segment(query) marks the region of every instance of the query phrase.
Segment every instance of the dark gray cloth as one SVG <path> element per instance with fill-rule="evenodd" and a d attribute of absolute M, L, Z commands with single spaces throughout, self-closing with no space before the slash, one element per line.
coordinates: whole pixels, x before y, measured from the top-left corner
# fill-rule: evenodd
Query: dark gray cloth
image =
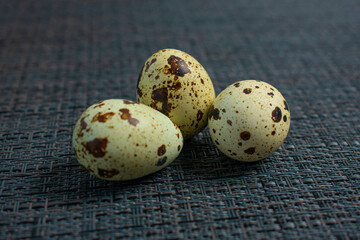
<path fill-rule="evenodd" d="M 360 0 L 314 0 L 294 1 L 289 0 L 231 1 L 55 1 L 39 0 L 33 1 L 3 0 L 0 6 L 0 239 L 31 238 L 114 238 L 119 237 L 161 239 L 227 238 L 352 239 L 360 238 L 360 51 Z M 291 130 L 284 144 L 270 157 L 257 163 L 245 164 L 227 158 L 216 149 L 206 129 L 186 143 L 180 157 L 166 169 L 139 180 L 121 183 L 103 181 L 92 177 L 78 164 L 71 145 L 72 129 L 78 117 L 88 106 L 100 100 L 112 98 L 135 99 L 135 88 L 142 65 L 151 54 L 163 48 L 176 48 L 191 54 L 205 67 L 213 81 L 217 94 L 231 83 L 241 80 L 254 79 L 266 81 L 280 90 L 288 101 L 292 115 Z"/>

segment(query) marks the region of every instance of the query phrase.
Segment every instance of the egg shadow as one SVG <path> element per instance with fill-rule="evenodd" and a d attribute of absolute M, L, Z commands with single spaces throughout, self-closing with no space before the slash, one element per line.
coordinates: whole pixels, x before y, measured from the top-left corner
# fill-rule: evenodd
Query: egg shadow
<path fill-rule="evenodd" d="M 171 169 L 166 168 L 160 171 L 134 180 L 122 181 L 109 181 L 100 179 L 92 175 L 83 167 L 77 162 L 75 154 L 71 152 L 64 158 L 55 160 L 51 172 L 40 170 L 28 178 L 29 187 L 24 190 L 24 194 L 28 196 L 46 195 L 49 200 L 50 201 L 58 199 L 60 195 L 62 199 L 66 199 L 67 204 L 74 205 L 78 200 L 97 201 L 100 199 L 105 199 L 105 201 L 115 201 L 119 196 L 123 196 L 126 198 L 139 192 L 143 188 L 148 188 L 149 185 L 154 186 L 161 184 L 165 185 L 171 181 L 170 174 L 169 175 Z"/>
<path fill-rule="evenodd" d="M 206 128 L 196 136 L 184 142 L 183 148 L 177 159 L 167 167 L 159 171 L 134 180 L 122 181 L 111 181 L 103 180 L 89 174 L 77 161 L 75 155 L 69 154 L 65 163 L 59 160 L 59 164 L 54 167 L 51 173 L 41 173 L 37 176 L 40 182 L 33 185 L 32 192 L 42 193 L 45 188 L 47 193 L 58 193 L 66 196 L 69 201 L 76 200 L 84 200 L 104 198 L 109 198 L 113 201 L 120 196 L 128 197 L 137 193 L 143 188 L 149 188 L 149 186 L 166 188 L 167 185 L 174 185 L 174 183 L 183 181 L 189 183 L 194 180 L 209 181 L 220 179 L 238 179 L 255 175 L 263 170 L 264 162 L 243 163 L 229 158 L 220 152 L 213 143 Z"/>
<path fill-rule="evenodd" d="M 207 128 L 198 135 L 185 141 L 181 154 L 175 162 L 183 172 L 185 179 L 203 179 L 213 180 L 223 178 L 238 178 L 259 173 L 264 166 L 264 161 L 250 162 L 241 162 L 230 158 L 220 152 L 212 141 L 208 132 Z"/>
<path fill-rule="evenodd" d="M 84 199 L 88 199 L 94 197 L 98 198 L 101 197 L 107 197 L 111 196 L 115 202 L 115 198 L 119 196 L 123 196 L 124 198 L 128 198 L 135 194 L 135 195 L 140 192 L 142 188 L 150 188 L 148 186 L 165 185 L 172 181 L 169 177 L 169 168 L 165 168 L 159 171 L 133 180 L 119 181 L 112 181 L 100 179 L 90 174 L 85 170 L 82 171 L 82 175 L 84 175 L 84 179 L 79 183 L 79 188 L 81 195 L 77 194 L 74 194 L 74 197 Z"/>

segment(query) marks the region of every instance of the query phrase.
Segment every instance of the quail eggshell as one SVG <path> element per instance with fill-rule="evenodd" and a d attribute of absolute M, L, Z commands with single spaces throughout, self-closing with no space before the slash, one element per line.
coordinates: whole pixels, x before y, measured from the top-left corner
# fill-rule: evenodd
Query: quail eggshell
<path fill-rule="evenodd" d="M 170 118 L 180 129 L 183 135 L 184 139 L 190 138 L 200 132 L 207 124 L 207 118 L 208 112 L 215 98 L 215 91 L 211 80 L 208 74 L 204 68 L 198 61 L 188 54 L 182 51 L 173 49 L 163 49 L 152 55 L 145 63 L 142 69 L 138 80 L 137 91 L 137 101 L 158 110 Z"/>
<path fill-rule="evenodd" d="M 99 178 L 107 180 L 129 180 L 139 178 L 162 169 L 171 163 L 179 154 L 183 146 L 183 137 L 178 127 L 167 117 L 161 113 L 145 105 L 137 103 L 132 101 L 119 99 L 111 99 L 102 101 L 91 106 L 83 113 L 77 122 L 73 134 L 73 145 L 79 163 L 83 166 L 92 174 Z"/>
<path fill-rule="evenodd" d="M 288 133 L 290 126 L 290 111 L 287 103 L 283 96 L 276 88 L 269 84 L 261 81 L 253 80 L 245 80 L 234 83 L 221 92 L 215 100 L 209 116 L 209 129 L 211 137 L 218 149 L 227 156 L 233 159 L 246 162 L 258 161 L 271 155 L 284 141 Z"/>

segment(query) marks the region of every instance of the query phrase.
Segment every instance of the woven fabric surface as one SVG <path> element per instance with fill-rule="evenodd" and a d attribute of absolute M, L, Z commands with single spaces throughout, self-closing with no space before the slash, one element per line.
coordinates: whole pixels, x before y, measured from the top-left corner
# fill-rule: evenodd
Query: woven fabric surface
<path fill-rule="evenodd" d="M 65 239 L 113 239 L 117 238 L 150 239 L 360 239 L 360 0 L 293 1 L 289 0 L 229 1 L 204 0 L 196 1 L 57 1 L 37 0 L 31 1 L 1 1 L 0 2 L 0 239 L 50 238 Z M 180 156 L 164 170 L 137 180 L 125 182 L 108 182 L 91 177 L 78 163 L 71 145 L 72 130 L 77 119 L 88 106 L 103 99 L 120 98 L 135 100 L 136 83 L 143 63 L 153 53 L 164 48 L 176 48 L 191 54 L 205 67 L 213 81 L 217 95 L 232 82 L 248 79 L 263 80 L 273 85 L 283 93 L 291 109 L 291 129 L 285 142 L 273 155 L 259 162 L 248 164 L 229 159 L 217 150 L 211 139 L 207 129 L 186 142 Z"/>

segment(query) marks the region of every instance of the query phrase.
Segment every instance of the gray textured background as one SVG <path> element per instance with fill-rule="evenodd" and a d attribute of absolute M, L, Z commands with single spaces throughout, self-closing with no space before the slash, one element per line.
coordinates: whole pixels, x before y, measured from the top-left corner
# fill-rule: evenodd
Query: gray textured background
<path fill-rule="evenodd" d="M 348 239 L 360 239 L 360 16 L 360 0 L 297 1 L 286 0 L 234 1 L 44 1 L 0 0 L 0 238 L 99 238 L 103 239 L 121 237 L 159 239 L 225 238 Z M 247 79 L 256 79 L 269 82 L 281 91 L 289 103 L 292 115 L 291 131 L 282 147 L 268 159 L 252 164 L 243 164 L 227 158 L 215 148 L 206 129 L 196 137 L 188 141 L 178 159 L 164 170 L 139 180 L 122 183 L 101 181 L 90 176 L 77 162 L 71 147 L 72 128 L 82 111 L 99 100 L 110 98 L 126 98 L 135 100 L 136 81 L 143 63 L 153 53 L 162 48 L 177 48 L 189 53 L 202 63 L 213 81 L 217 94 L 232 82 Z"/>

